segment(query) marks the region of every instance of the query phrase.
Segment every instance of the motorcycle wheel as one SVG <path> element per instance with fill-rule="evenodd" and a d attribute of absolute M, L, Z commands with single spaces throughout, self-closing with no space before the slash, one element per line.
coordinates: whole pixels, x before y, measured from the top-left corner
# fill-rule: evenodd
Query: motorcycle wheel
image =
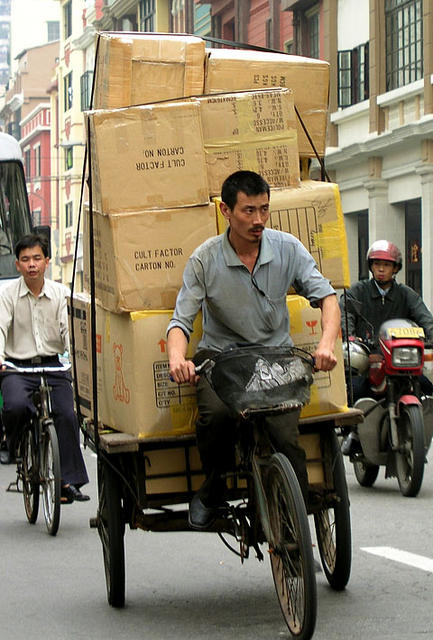
<path fill-rule="evenodd" d="M 399 451 L 395 453 L 397 478 L 402 495 L 408 497 L 415 497 L 420 490 L 423 478 L 425 458 L 424 441 L 424 426 L 422 408 L 418 405 L 403 406 L 398 423 Z"/>
<path fill-rule="evenodd" d="M 380 466 L 361 461 L 353 461 L 354 472 L 357 480 L 359 484 L 363 487 L 371 487 L 376 480 L 379 472 L 379 467 Z"/>

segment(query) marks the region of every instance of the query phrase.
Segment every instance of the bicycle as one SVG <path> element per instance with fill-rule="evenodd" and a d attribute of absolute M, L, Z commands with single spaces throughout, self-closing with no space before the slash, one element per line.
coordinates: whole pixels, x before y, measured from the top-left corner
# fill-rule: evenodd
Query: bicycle
<path fill-rule="evenodd" d="M 266 415 L 279 414 L 300 409 L 308 399 L 314 361 L 310 354 L 297 348 L 252 347 L 232 348 L 212 359 L 207 359 L 196 369 L 196 373 L 204 373 L 210 384 L 220 398 L 239 418 L 239 436 L 237 440 L 237 475 L 246 479 L 248 499 L 238 505 L 228 507 L 227 516 L 232 519 L 235 536 L 240 543 L 240 558 L 248 557 L 248 548 L 253 545 L 259 560 L 264 557 L 257 545 L 267 541 L 275 588 L 283 616 L 292 636 L 302 640 L 311 638 L 315 629 L 317 606 L 316 582 L 311 538 L 306 507 L 298 480 L 291 464 L 285 455 L 274 450 L 267 433 L 264 420 Z M 227 546 L 233 550 L 222 536 Z"/>
<path fill-rule="evenodd" d="M 57 533 L 60 522 L 61 490 L 61 471 L 59 445 L 51 408 L 50 387 L 47 380 L 46 375 L 58 372 L 68 372 L 71 368 L 71 364 L 66 364 L 54 367 L 37 366 L 33 367 L 19 367 L 8 361 L 4 361 L 6 369 L 2 371 L 2 375 L 7 375 L 8 371 L 30 375 L 40 375 L 39 387 L 33 393 L 33 400 L 36 411 L 32 418 L 23 427 L 18 440 L 16 451 L 17 479 L 9 485 L 7 491 L 15 490 L 23 493 L 24 506 L 27 519 L 30 524 L 35 524 L 38 516 L 41 489 L 44 517 L 48 533 L 54 537 Z"/>

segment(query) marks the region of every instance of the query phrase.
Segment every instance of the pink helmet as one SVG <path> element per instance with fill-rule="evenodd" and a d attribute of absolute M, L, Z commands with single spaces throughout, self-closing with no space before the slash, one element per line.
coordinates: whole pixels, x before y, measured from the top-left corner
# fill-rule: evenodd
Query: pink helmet
<path fill-rule="evenodd" d="M 372 260 L 384 260 L 394 262 L 398 271 L 402 268 L 402 256 L 400 251 L 396 245 L 386 240 L 376 240 L 370 247 L 367 253 L 367 259 L 370 270 Z"/>

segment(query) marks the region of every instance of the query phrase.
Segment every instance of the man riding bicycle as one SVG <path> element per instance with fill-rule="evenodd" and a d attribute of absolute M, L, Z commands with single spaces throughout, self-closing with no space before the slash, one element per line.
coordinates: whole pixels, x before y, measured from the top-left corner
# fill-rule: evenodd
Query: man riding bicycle
<path fill-rule="evenodd" d="M 334 290 L 318 270 L 313 258 L 298 240 L 290 234 L 265 228 L 269 215 L 270 187 L 261 176 L 251 171 L 238 171 L 227 178 L 222 187 L 221 211 L 229 225 L 225 233 L 206 241 L 195 250 L 187 264 L 173 317 L 168 327 L 168 353 L 171 377 L 178 383 L 190 382 L 197 384 L 199 416 L 196 426 L 197 442 L 206 479 L 203 485 L 191 501 L 189 515 L 190 526 L 197 529 L 206 529 L 211 525 L 224 498 L 225 482 L 221 475 L 233 466 L 235 424 L 233 415 L 212 389 L 205 376 L 196 376 L 194 367 L 231 344 L 253 344 L 267 346 L 291 346 L 289 314 L 286 303 L 286 294 L 292 286 L 313 305 L 322 309 L 322 337 L 314 355 L 316 369 L 330 371 L 336 364 L 334 349 L 340 326 L 340 313 Z M 285 414 L 266 417 L 266 426 L 275 447 L 287 456 L 296 472 L 305 500 L 308 500 L 308 482 L 304 451 L 298 444 L 298 425 L 300 409 Z M 185 360 L 186 350 L 194 319 L 201 309 L 203 316 L 203 333 L 194 361 Z"/>
<path fill-rule="evenodd" d="M 68 291 L 66 287 L 45 277 L 45 272 L 49 262 L 47 241 L 42 235 L 30 234 L 23 237 L 15 246 L 16 267 L 21 276 L 0 289 L 0 366 L 7 360 L 19 367 L 59 367 L 59 355 L 69 350 L 69 336 L 66 298 Z M 78 421 L 75 414 L 70 372 L 57 372 L 46 376 L 51 389 L 52 411 L 59 443 L 62 478 L 62 502 L 84 501 L 90 498 L 81 492 L 80 487 L 89 481 L 80 446 Z M 21 427 L 28 421 L 35 412 L 32 396 L 39 383 L 38 376 L 10 371 L 1 378 L 1 390 L 3 398 L 3 409 L 2 416 L 7 439 L 10 462 L 13 462 Z"/>

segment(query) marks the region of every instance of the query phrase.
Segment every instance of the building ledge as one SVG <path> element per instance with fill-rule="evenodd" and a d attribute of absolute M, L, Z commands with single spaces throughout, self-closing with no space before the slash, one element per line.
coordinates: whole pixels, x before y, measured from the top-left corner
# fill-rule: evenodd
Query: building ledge
<path fill-rule="evenodd" d="M 349 161 L 361 161 L 366 158 L 371 156 L 389 154 L 392 149 L 426 139 L 433 139 L 433 114 L 428 114 L 415 123 L 411 123 L 397 128 L 391 131 L 380 134 L 372 134 L 364 141 L 352 144 L 345 147 L 331 147 L 326 150 L 325 160 L 325 164 L 328 169 L 336 168 Z"/>
<path fill-rule="evenodd" d="M 419 80 L 377 96 L 376 101 L 378 106 L 384 107 L 400 101 L 408 99 L 424 92 L 424 79 Z"/>
<path fill-rule="evenodd" d="M 369 99 L 345 108 L 342 108 L 335 112 L 331 113 L 330 119 L 333 124 L 341 124 L 346 121 L 359 117 L 359 115 L 366 113 L 369 109 Z"/>
<path fill-rule="evenodd" d="M 83 32 L 79 38 L 75 39 L 73 43 L 76 48 L 80 50 L 84 50 L 93 44 L 95 40 L 96 35 L 96 31 L 93 26 L 87 25 Z"/>

